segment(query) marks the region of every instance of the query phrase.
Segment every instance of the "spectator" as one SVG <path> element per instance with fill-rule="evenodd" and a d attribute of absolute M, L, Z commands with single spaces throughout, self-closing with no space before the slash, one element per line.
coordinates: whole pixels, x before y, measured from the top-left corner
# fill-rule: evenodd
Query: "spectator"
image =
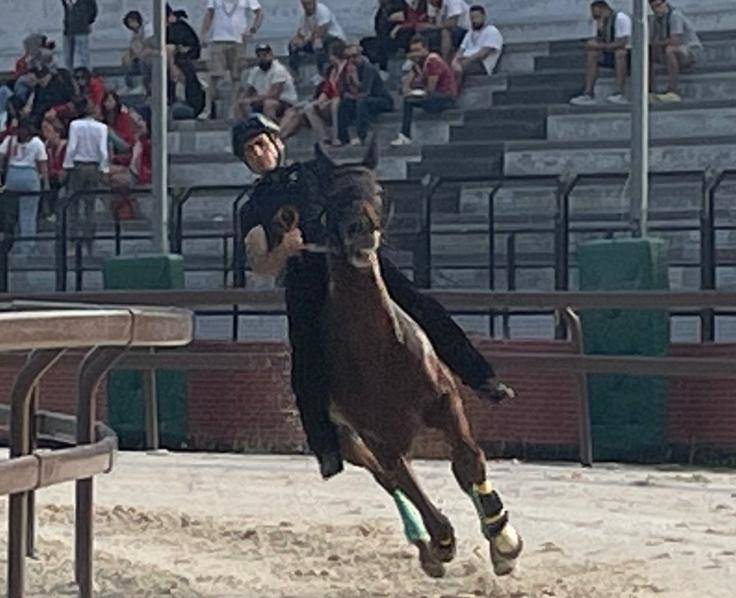
<path fill-rule="evenodd" d="M 208 0 L 200 38 L 204 47 L 211 33 L 210 41 L 209 70 L 210 77 L 207 89 L 207 114 L 211 117 L 215 117 L 215 104 L 218 82 L 225 74 L 229 74 L 232 87 L 231 96 L 233 103 L 230 111 L 234 110 L 235 99 L 240 96 L 241 59 L 246 55 L 246 41 L 256 34 L 263 22 L 263 13 L 259 0 Z M 248 24 L 248 10 L 254 14 L 253 24 Z"/>
<path fill-rule="evenodd" d="M 70 102 L 74 94 L 74 90 L 69 85 L 69 81 L 64 78 L 59 72 L 55 73 L 51 73 L 48 69 L 40 68 L 32 72 L 35 77 L 36 84 L 30 116 L 35 126 L 39 128 L 45 116 L 48 111 L 57 106 Z"/>
<path fill-rule="evenodd" d="M 431 27 L 427 33 L 430 47 L 432 51 L 439 52 L 445 61 L 449 64 L 455 51 L 460 45 L 470 27 L 469 7 L 465 0 L 429 0 L 428 15 L 430 19 Z"/>
<path fill-rule="evenodd" d="M 473 5 L 470 10 L 471 30 L 466 34 L 452 63 L 452 68 L 458 81 L 462 82 L 466 76 L 479 75 L 491 75 L 495 68 L 502 53 L 504 41 L 501 32 L 494 26 L 486 23 L 486 13 L 484 7 L 480 5 Z"/>
<path fill-rule="evenodd" d="M 274 58 L 271 46 L 263 43 L 256 46 L 257 65 L 248 72 L 243 74 L 243 92 L 238 100 L 238 109 L 240 118 L 247 118 L 253 112 L 262 113 L 275 121 L 280 120 L 288 109 L 294 106 L 298 100 L 296 88 L 291 74 L 287 68 Z"/>
<path fill-rule="evenodd" d="M 0 156 L 7 157 L 7 169 L 3 196 L 0 201 L 3 205 L 3 233 L 12 235 L 12 231 L 17 221 L 21 237 L 35 237 L 37 233 L 38 206 L 41 190 L 48 189 L 49 181 L 47 164 L 48 160 L 44 144 L 36 134 L 32 121 L 21 118 L 15 134 L 5 138 L 0 146 Z M 25 245 L 20 253 L 30 253 Z M 27 191 L 32 195 L 22 195 Z"/>
<path fill-rule="evenodd" d="M 417 34 L 422 33 L 431 28 L 429 20 L 427 0 L 404 0 L 403 8 L 401 13 L 392 15 L 390 20 L 395 23 L 389 35 L 392 43 L 389 49 L 392 51 L 408 51 L 410 42 Z"/>
<path fill-rule="evenodd" d="M 118 94 L 113 91 L 107 91 L 104 96 L 102 104 L 102 120 L 108 127 L 108 131 L 114 150 L 114 154 L 111 161 L 115 164 L 129 165 L 132 148 L 136 140 L 136 124 L 128 109 L 121 104 Z"/>
<path fill-rule="evenodd" d="M 89 69 L 85 67 L 77 67 L 73 73 L 75 83 L 77 87 L 78 95 L 87 97 L 95 106 L 101 110 L 104 97 L 106 93 L 106 88 L 104 78 L 98 75 L 93 75 Z"/>
<path fill-rule="evenodd" d="M 131 114 L 135 129 L 135 141 L 132 147 L 132 155 L 128 165 L 111 165 L 110 176 L 110 186 L 121 194 L 117 197 L 114 197 L 111 203 L 111 209 L 116 220 L 127 220 L 135 218 L 139 212 L 138 202 L 132 193 L 133 187 L 150 185 L 152 177 L 151 176 L 152 158 L 150 137 L 148 131 L 147 119 L 150 120 L 150 110 L 147 108 L 143 110 L 146 116 L 144 117 L 136 113 Z"/>
<path fill-rule="evenodd" d="M 122 64 L 127 70 L 125 77 L 126 85 L 129 89 L 135 88 L 134 77 L 141 77 L 147 96 L 151 95 L 152 58 L 155 51 L 153 47 L 154 30 L 150 23 L 144 23 L 141 12 L 133 10 L 124 15 L 123 24 L 132 33 L 129 47 L 123 55 Z"/>
<path fill-rule="evenodd" d="M 29 111 L 27 103 L 21 98 L 15 95 L 13 95 L 8 98 L 6 105 L 6 118 L 3 130 L 0 133 L 0 141 L 11 135 L 15 134 L 18 125 L 22 118 L 26 117 L 28 115 Z"/>
<path fill-rule="evenodd" d="M 302 12 L 297 32 L 289 44 L 289 65 L 295 80 L 299 81 L 300 53 L 313 53 L 316 57 L 318 71 L 322 73 L 327 63 L 331 44 L 338 39 L 344 42 L 345 38 L 344 32 L 331 11 L 326 5 L 315 0 L 300 0 Z"/>
<path fill-rule="evenodd" d="M 73 71 L 76 66 L 90 67 L 89 42 L 89 37 L 91 30 L 91 25 L 95 22 L 98 12 L 96 0 L 61 0 L 64 11 L 63 33 L 64 37 L 64 49 L 65 65 L 68 71 Z"/>
<path fill-rule="evenodd" d="M 167 4 L 166 8 L 167 20 L 166 43 L 170 79 L 177 83 L 184 85 L 186 80 L 184 69 L 194 61 L 199 59 L 201 55 L 201 47 L 199 38 L 187 21 L 187 13 L 182 10 L 175 11 Z"/>
<path fill-rule="evenodd" d="M 356 124 L 357 138 L 352 144 L 360 143 L 364 144 L 367 137 L 371 121 L 379 113 L 392 111 L 394 107 L 393 100 L 377 70 L 363 57 L 360 46 L 354 45 L 348 47 L 345 56 L 348 62 L 344 84 L 338 112 L 337 124 L 338 130 L 338 139 L 340 143 L 351 143 L 349 132 L 349 125 Z"/>
<path fill-rule="evenodd" d="M 624 104 L 628 102 L 625 95 L 626 81 L 628 74 L 630 62 L 630 53 L 629 46 L 632 29 L 632 22 L 629 16 L 622 12 L 615 12 L 605 0 L 596 0 L 591 5 L 591 13 L 597 25 L 597 36 L 586 43 L 586 61 L 585 88 L 583 94 L 571 99 L 570 104 L 582 106 L 595 104 L 594 87 L 597 80 L 600 67 L 615 69 L 618 91 L 606 99 L 610 102 L 616 104 Z"/>
<path fill-rule="evenodd" d="M 54 42 L 48 40 L 47 36 L 39 34 L 32 34 L 23 39 L 24 54 L 16 63 L 12 75 L 15 80 L 34 69 L 43 67 L 51 69 L 54 63 L 53 50 L 56 48 Z"/>
<path fill-rule="evenodd" d="M 108 146 L 108 126 L 95 119 L 96 107 L 86 98 L 80 98 L 75 103 L 75 111 L 82 116 L 71 122 L 66 153 L 63 165 L 68 174 L 68 193 L 71 198 L 77 193 L 82 194 L 71 201 L 75 202 L 70 207 L 70 231 L 74 234 L 81 235 L 85 240 L 88 252 L 91 253 L 94 234 L 96 226 L 94 218 L 96 197 L 86 192 L 101 187 L 101 175 L 107 176 L 110 171 L 110 162 Z M 81 210 L 82 221 L 81 230 L 79 223 Z"/>
<path fill-rule="evenodd" d="M 4 129 L 7 116 L 7 107 L 8 101 L 13 95 L 13 89 L 6 83 L 2 83 L 0 86 L 0 130 Z"/>
<path fill-rule="evenodd" d="M 703 47 L 694 27 L 688 18 L 678 9 L 671 6 L 667 0 L 648 0 L 654 15 L 654 20 L 651 29 L 651 55 L 649 79 L 650 91 L 656 92 L 656 81 L 654 69 L 654 63 L 664 64 L 667 70 L 668 78 L 668 86 L 665 93 L 656 95 L 656 99 L 662 102 L 670 103 L 682 101 L 679 91 L 679 76 L 681 71 L 690 69 L 696 64 L 702 60 Z"/>
<path fill-rule="evenodd" d="M 45 119 L 42 125 L 42 135 L 45 145 L 48 161 L 49 192 L 44 195 L 41 207 L 41 217 L 49 221 L 54 221 L 59 194 L 66 181 L 66 173 L 63 166 L 66 150 L 67 141 L 63 136 L 66 130 L 57 122 Z"/>
<path fill-rule="evenodd" d="M 396 146 L 411 144 L 411 127 L 414 107 L 419 107 L 432 114 L 437 114 L 453 106 L 458 95 L 458 86 L 453 72 L 440 55 L 429 51 L 428 43 L 424 37 L 415 35 L 410 44 L 410 51 L 407 58 L 414 64 L 402 81 L 404 97 L 402 120 L 402 131 L 390 144 Z"/>
<path fill-rule="evenodd" d="M 391 36 L 395 23 L 403 19 L 404 0 L 379 0 L 379 6 L 375 15 L 374 22 L 375 37 L 364 38 L 359 42 L 371 63 L 377 64 L 383 78 L 388 79 L 388 59 L 396 52 L 397 48 L 395 41 Z"/>

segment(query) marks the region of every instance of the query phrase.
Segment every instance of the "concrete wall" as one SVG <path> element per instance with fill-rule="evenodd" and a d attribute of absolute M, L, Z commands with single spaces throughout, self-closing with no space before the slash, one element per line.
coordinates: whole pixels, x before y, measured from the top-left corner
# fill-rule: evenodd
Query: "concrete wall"
<path fill-rule="evenodd" d="M 507 39 L 514 42 L 530 42 L 586 36 L 591 27 L 588 17 L 588 0 L 480 0 L 488 8 L 493 21 L 500 25 Z M 22 37 L 33 32 L 42 32 L 57 40 L 61 37 L 62 8 L 60 0 L 0 0 L 0 70 L 8 70 L 20 50 Z M 92 36 L 93 60 L 97 64 L 116 64 L 120 49 L 126 45 L 128 34 L 121 24 L 121 18 L 128 10 L 137 9 L 150 16 L 152 0 L 98 0 L 100 15 Z M 676 4 L 696 17 L 696 24 L 704 29 L 719 29 L 736 28 L 736 7 L 733 0 L 679 0 Z M 324 0 L 334 11 L 349 35 L 357 37 L 371 31 L 376 3 L 374 0 Z M 267 16 L 261 36 L 271 39 L 281 39 L 293 33 L 298 12 L 296 0 L 260 0 Z M 205 4 L 205 0 L 174 0 L 171 5 L 188 11 L 195 30 L 199 30 Z M 628 9 L 632 0 L 610 0 L 618 7 Z"/>

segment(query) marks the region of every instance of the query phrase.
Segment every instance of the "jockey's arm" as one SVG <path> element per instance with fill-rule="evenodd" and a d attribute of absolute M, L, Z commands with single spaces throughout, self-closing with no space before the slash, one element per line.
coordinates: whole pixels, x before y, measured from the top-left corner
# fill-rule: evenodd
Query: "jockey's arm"
<path fill-rule="evenodd" d="M 269 251 L 265 230 L 262 226 L 256 226 L 247 235 L 245 241 L 248 262 L 256 274 L 276 277 L 281 272 L 289 258 L 299 254 L 304 247 L 301 232 L 298 228 L 285 233 L 281 243 Z"/>

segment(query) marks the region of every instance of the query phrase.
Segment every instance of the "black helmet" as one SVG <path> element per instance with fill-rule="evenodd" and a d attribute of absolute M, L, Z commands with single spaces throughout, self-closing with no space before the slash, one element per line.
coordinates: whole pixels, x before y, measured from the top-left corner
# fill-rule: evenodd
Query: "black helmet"
<path fill-rule="evenodd" d="M 264 133 L 272 135 L 278 135 L 279 131 L 278 124 L 261 114 L 254 114 L 248 118 L 237 123 L 232 130 L 232 151 L 237 158 L 242 159 L 244 146 L 252 139 Z"/>

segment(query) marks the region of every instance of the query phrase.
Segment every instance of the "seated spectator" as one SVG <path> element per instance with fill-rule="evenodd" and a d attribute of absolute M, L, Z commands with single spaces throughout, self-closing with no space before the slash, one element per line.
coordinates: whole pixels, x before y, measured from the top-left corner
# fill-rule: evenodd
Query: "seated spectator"
<path fill-rule="evenodd" d="M 460 45 L 463 39 L 470 28 L 469 7 L 465 0 L 429 0 L 428 15 L 430 19 L 431 26 L 427 33 L 431 51 L 440 53 L 444 60 L 449 64 L 456 50 Z"/>
<path fill-rule="evenodd" d="M 200 38 L 205 48 L 210 40 L 209 67 L 210 78 L 207 89 L 207 114 L 211 117 L 215 117 L 215 102 L 217 98 L 218 83 L 227 74 L 232 85 L 231 96 L 233 104 L 240 94 L 241 60 L 246 54 L 246 41 L 256 34 L 263 21 L 263 13 L 259 0 L 208 0 Z M 248 18 L 249 10 L 254 16 L 253 23 L 249 25 Z"/>
<path fill-rule="evenodd" d="M 408 51 L 411 40 L 418 34 L 426 31 L 431 28 L 429 18 L 427 0 L 404 0 L 404 4 L 401 13 L 392 15 L 390 19 L 394 24 L 389 34 L 389 38 L 393 41 L 389 47 L 390 51 Z"/>
<path fill-rule="evenodd" d="M 337 120 L 338 138 L 340 143 L 364 144 L 368 135 L 370 124 L 377 114 L 392 111 L 394 107 L 393 100 L 376 68 L 369 63 L 362 54 L 360 46 L 354 45 L 347 48 L 345 56 L 348 61 L 346 75 L 344 79 Z M 351 142 L 349 132 L 349 126 L 356 125 L 357 139 Z"/>
<path fill-rule="evenodd" d="M 296 33 L 289 44 L 289 66 L 295 81 L 300 81 L 299 73 L 300 57 L 302 53 L 315 54 L 316 58 L 318 71 L 321 73 L 327 65 L 330 47 L 334 41 L 339 40 L 345 41 L 345 36 L 343 30 L 330 9 L 322 3 L 315 0 L 301 0 L 301 15 L 299 25 Z"/>
<path fill-rule="evenodd" d="M 412 143 L 411 134 L 411 126 L 413 118 L 413 108 L 418 107 L 432 114 L 438 114 L 454 105 L 458 95 L 458 86 L 452 70 L 438 53 L 430 53 L 427 40 L 421 36 L 415 36 L 411 42 L 408 57 L 412 64 L 411 70 L 404 76 L 402 83 L 404 96 L 402 120 L 402 131 L 390 144 L 394 146 L 408 145 Z"/>
<path fill-rule="evenodd" d="M 651 28 L 651 55 L 649 79 L 649 87 L 651 92 L 656 92 L 656 81 L 654 69 L 655 63 L 664 64 L 667 70 L 668 78 L 668 84 L 666 92 L 655 96 L 658 101 L 669 103 L 682 101 L 679 91 L 679 75 L 682 70 L 688 70 L 702 60 L 703 47 L 694 27 L 688 18 L 678 9 L 671 6 L 667 0 L 648 0 L 654 15 L 653 24 Z"/>
<path fill-rule="evenodd" d="M 337 115 L 345 72 L 346 62 L 344 57 L 346 48 L 345 43 L 337 39 L 330 47 L 330 64 L 325 71 L 322 81 L 318 84 L 313 100 L 300 109 L 290 109 L 285 115 L 281 124 L 281 138 L 286 139 L 292 136 L 304 125 L 308 125 L 320 141 L 329 145 L 338 143 L 337 134 Z M 332 124 L 330 135 L 326 128 Z"/>
<path fill-rule="evenodd" d="M 375 37 L 369 37 L 361 39 L 360 44 L 371 63 L 377 64 L 385 80 L 388 76 L 388 63 L 389 57 L 396 53 L 396 45 L 390 35 L 396 22 L 403 19 L 404 0 L 379 0 L 379 5 L 374 20 Z"/>
<path fill-rule="evenodd" d="M 41 123 L 48 111 L 57 106 L 70 102 L 74 94 L 74 90 L 70 88 L 69 81 L 62 76 L 59 72 L 53 73 L 44 68 L 33 71 L 36 80 L 36 84 L 30 116 L 34 125 L 40 128 Z"/>
<path fill-rule="evenodd" d="M 570 104 L 582 106 L 595 104 L 594 87 L 598 77 L 599 67 L 615 69 L 618 92 L 608 97 L 607 101 L 617 104 L 626 104 L 625 88 L 630 64 L 630 53 L 629 46 L 632 29 L 632 22 L 629 16 L 622 12 L 615 12 L 605 0 L 596 0 L 591 5 L 591 13 L 597 25 L 597 37 L 586 42 L 586 60 L 585 89 L 583 94 L 571 99 Z"/>
<path fill-rule="evenodd" d="M 263 113 L 274 121 L 278 122 L 287 110 L 295 105 L 298 100 L 296 88 L 292 77 L 288 69 L 275 59 L 270 45 L 264 43 L 256 46 L 257 65 L 243 75 L 243 91 L 237 101 L 237 109 L 240 118 L 247 118 L 252 112 Z"/>
<path fill-rule="evenodd" d="M 196 33 L 187 22 L 187 11 L 179 10 L 175 11 L 167 4 L 166 8 L 167 18 L 167 27 L 166 34 L 167 54 L 170 79 L 177 83 L 184 85 L 186 81 L 185 68 L 201 57 L 201 45 Z"/>
<path fill-rule="evenodd" d="M 46 68 L 51 69 L 54 63 L 54 59 L 53 52 L 55 48 L 55 43 L 48 40 L 47 36 L 39 34 L 32 34 L 23 39 L 24 54 L 18 60 L 15 65 L 12 75 L 14 80 L 37 68 Z"/>
<path fill-rule="evenodd" d="M 24 117 L 19 122 L 15 133 L 5 138 L 0 145 L 0 156 L 7 159 L 8 168 L 5 176 L 4 191 L 0 203 L 0 209 L 2 213 L 2 226 L 1 231 L 12 238 L 17 221 L 20 237 L 35 237 L 37 233 L 38 208 L 41 190 L 48 190 L 49 182 L 47 165 L 48 159 L 43 141 L 37 136 L 32 122 Z M 21 253 L 29 253 L 27 244 L 21 247 Z M 23 191 L 30 194 L 23 196 Z"/>
<path fill-rule="evenodd" d="M 113 91 L 107 91 L 102 102 L 102 122 L 108 125 L 110 138 L 113 146 L 114 154 L 111 161 L 115 164 L 129 165 L 132 148 L 136 139 L 136 124 L 128 109 L 121 104 L 118 94 Z"/>
<path fill-rule="evenodd" d="M 486 13 L 484 7 L 480 5 L 473 5 L 470 10 L 471 29 L 465 36 L 455 57 L 452 62 L 452 67 L 457 79 L 461 84 L 465 77 L 475 75 L 491 75 L 495 68 L 502 53 L 504 41 L 501 32 L 494 26 L 486 23 Z"/>
<path fill-rule="evenodd" d="M 82 236 L 87 247 L 87 251 L 91 253 L 93 239 L 96 227 L 95 216 L 95 195 L 84 192 L 100 188 L 102 176 L 108 177 L 110 170 L 109 144 L 108 126 L 95 119 L 97 109 L 87 98 L 81 97 L 75 103 L 75 112 L 82 115 L 70 124 L 66 154 L 63 165 L 68 174 L 68 193 L 70 197 L 78 194 L 69 210 L 69 230 L 72 235 Z"/>
<path fill-rule="evenodd" d="M 66 131 L 61 125 L 50 120 L 45 120 L 42 124 L 42 137 L 44 141 L 48 158 L 49 193 L 44 195 L 41 207 L 41 217 L 51 222 L 55 220 L 56 209 L 60 190 L 66 184 L 66 173 L 63 164 L 65 158 L 67 141 L 63 136 Z"/>
<path fill-rule="evenodd" d="M 76 85 L 78 95 L 88 98 L 92 104 L 101 110 L 104 97 L 106 93 L 106 85 L 103 77 L 98 75 L 93 75 L 91 71 L 86 67 L 76 67 L 73 72 L 74 81 Z"/>
<path fill-rule="evenodd" d="M 132 33 L 129 47 L 122 56 L 122 64 L 127 70 L 125 77 L 126 85 L 129 89 L 135 88 L 135 77 L 141 77 L 147 96 L 151 94 L 152 60 L 155 52 L 154 43 L 154 31 L 151 23 L 144 23 L 142 15 L 138 10 L 128 11 L 123 20 L 123 24 Z"/>

